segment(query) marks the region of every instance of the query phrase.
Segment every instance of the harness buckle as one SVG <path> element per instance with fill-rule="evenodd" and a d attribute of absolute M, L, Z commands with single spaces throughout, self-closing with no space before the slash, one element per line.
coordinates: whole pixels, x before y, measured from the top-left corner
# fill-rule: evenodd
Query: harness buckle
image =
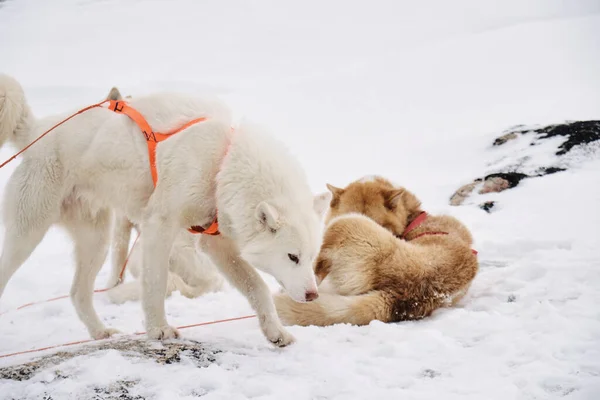
<path fill-rule="evenodd" d="M 121 101 L 116 101 L 114 107 L 114 111 L 119 113 L 122 112 L 125 106 L 123 102 Z"/>
<path fill-rule="evenodd" d="M 154 132 L 152 130 L 149 134 L 145 131 L 142 131 L 145 136 L 146 140 L 148 141 L 152 141 L 157 142 L 157 140 Z"/>

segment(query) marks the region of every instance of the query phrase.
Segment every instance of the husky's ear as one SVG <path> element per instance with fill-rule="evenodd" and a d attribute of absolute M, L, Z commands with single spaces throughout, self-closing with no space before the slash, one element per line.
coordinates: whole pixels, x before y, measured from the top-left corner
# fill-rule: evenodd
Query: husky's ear
<path fill-rule="evenodd" d="M 328 191 L 329 192 L 324 192 L 318 195 L 314 196 L 313 201 L 313 207 L 316 214 L 321 219 L 328 208 L 332 198 L 332 193 Z"/>
<path fill-rule="evenodd" d="M 338 188 L 332 185 L 327 183 L 326 186 L 333 196 L 333 198 L 337 198 L 337 197 L 341 196 L 344 191 L 344 189 Z"/>
<path fill-rule="evenodd" d="M 386 194 L 386 207 L 393 210 L 401 205 L 410 213 L 416 213 L 420 212 L 421 203 L 414 194 L 407 190 L 403 188 L 390 190 Z"/>
<path fill-rule="evenodd" d="M 268 228 L 273 232 L 280 228 L 280 218 L 279 213 L 276 208 L 264 201 L 261 201 L 257 206 L 255 212 L 255 216 L 261 225 Z"/>
<path fill-rule="evenodd" d="M 106 98 L 106 100 L 112 100 L 116 101 L 118 100 L 122 100 L 122 96 L 119 90 L 115 87 L 113 87 L 110 91 Z"/>
<path fill-rule="evenodd" d="M 391 209 L 395 209 L 402 201 L 403 196 L 405 192 L 405 189 L 401 188 L 399 189 L 393 189 L 388 191 L 385 195 L 385 204 L 387 208 Z"/>
<path fill-rule="evenodd" d="M 330 207 L 333 208 L 337 206 L 339 202 L 340 196 L 344 193 L 344 189 L 341 189 L 334 186 L 330 184 L 326 184 L 326 185 L 328 189 L 331 193 L 332 194 L 332 198 L 330 203 Z"/>

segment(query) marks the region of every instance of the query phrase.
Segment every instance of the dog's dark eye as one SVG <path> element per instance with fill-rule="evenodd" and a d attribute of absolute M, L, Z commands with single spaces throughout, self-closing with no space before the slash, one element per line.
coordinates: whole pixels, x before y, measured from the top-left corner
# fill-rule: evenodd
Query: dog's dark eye
<path fill-rule="evenodd" d="M 293 254 L 288 253 L 288 258 L 293 262 L 297 264 L 299 264 L 299 260 L 298 256 L 297 256 Z"/>

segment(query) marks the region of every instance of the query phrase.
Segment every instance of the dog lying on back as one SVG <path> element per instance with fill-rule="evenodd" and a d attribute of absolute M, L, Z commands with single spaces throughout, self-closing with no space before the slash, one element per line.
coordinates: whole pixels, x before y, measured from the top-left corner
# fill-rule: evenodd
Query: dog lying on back
<path fill-rule="evenodd" d="M 437 308 L 454 305 L 466 292 L 478 270 L 477 254 L 471 249 L 472 237 L 467 228 L 456 219 L 449 216 L 429 216 L 422 211 L 420 201 L 408 190 L 394 186 L 384 178 L 376 177 L 370 180 L 359 180 L 342 189 L 327 185 L 333 195 L 326 221 L 327 225 L 322 246 L 314 266 L 320 293 L 319 300 L 303 304 L 293 302 L 286 294 L 276 294 L 275 301 L 277 311 L 284 324 L 325 326 L 340 323 L 367 325 L 373 320 L 388 322 L 420 319 L 430 315 Z"/>

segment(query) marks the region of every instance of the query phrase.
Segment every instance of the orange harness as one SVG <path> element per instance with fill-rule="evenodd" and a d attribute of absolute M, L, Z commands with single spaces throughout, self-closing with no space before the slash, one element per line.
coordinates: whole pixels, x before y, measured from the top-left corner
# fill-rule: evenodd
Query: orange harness
<path fill-rule="evenodd" d="M 192 120 L 180 127 L 166 133 L 160 133 L 154 132 L 147 121 L 138 111 L 131 107 L 124 101 L 120 101 L 110 100 L 108 109 L 117 113 L 126 115 L 138 126 L 144 135 L 147 141 L 151 174 L 155 188 L 158 178 L 156 166 L 156 152 L 157 144 L 167 139 L 172 135 L 176 134 L 197 123 L 207 121 L 206 117 L 197 118 Z M 211 225 L 206 229 L 200 226 L 193 226 L 188 229 L 189 232 L 196 234 L 220 235 L 217 217 L 216 216 Z"/>

